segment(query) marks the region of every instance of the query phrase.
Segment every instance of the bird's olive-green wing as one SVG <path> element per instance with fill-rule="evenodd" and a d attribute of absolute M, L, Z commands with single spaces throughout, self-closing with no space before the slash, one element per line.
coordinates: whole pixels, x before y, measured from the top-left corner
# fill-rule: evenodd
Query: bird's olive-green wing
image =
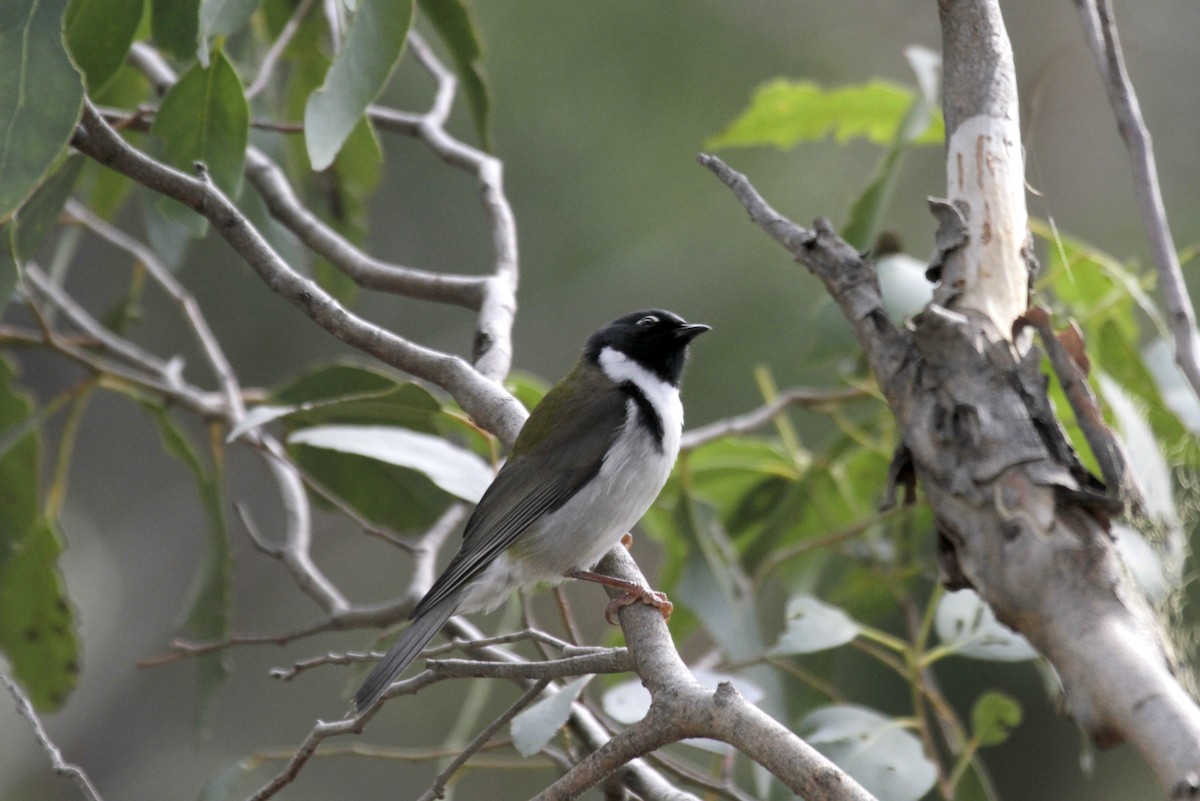
<path fill-rule="evenodd" d="M 466 525 L 462 547 L 412 613 L 414 617 L 463 587 L 508 547 L 539 517 L 562 506 L 598 473 L 604 457 L 626 419 L 626 398 L 593 366 L 581 361 L 567 378 L 552 388 L 538 405 L 519 434 L 510 457 L 487 490 Z"/>

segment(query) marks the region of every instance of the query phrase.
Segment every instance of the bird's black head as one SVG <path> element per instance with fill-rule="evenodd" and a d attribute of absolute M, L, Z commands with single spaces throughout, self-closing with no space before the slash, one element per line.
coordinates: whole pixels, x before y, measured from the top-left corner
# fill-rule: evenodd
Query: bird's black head
<path fill-rule="evenodd" d="M 697 336 L 711 329 L 708 325 L 690 324 L 674 313 L 660 309 L 649 309 L 630 313 L 618 318 L 594 333 L 589 339 L 585 348 L 585 357 L 594 364 L 598 363 L 600 353 L 606 347 L 610 347 L 628 357 L 673 386 L 678 386 L 683 372 L 688 344 Z"/>

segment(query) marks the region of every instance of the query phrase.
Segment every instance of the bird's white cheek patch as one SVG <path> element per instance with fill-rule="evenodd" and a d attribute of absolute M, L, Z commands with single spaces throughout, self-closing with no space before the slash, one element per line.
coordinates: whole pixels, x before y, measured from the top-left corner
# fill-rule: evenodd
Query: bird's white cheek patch
<path fill-rule="evenodd" d="M 677 437 L 682 428 L 683 420 L 683 411 L 677 388 L 651 372 L 623 353 L 610 347 L 606 347 L 601 350 L 598 361 L 602 370 L 609 379 L 619 384 L 628 381 L 636 385 L 647 398 L 662 419 L 665 438 Z M 668 453 L 674 454 L 678 447 L 678 443 L 665 442 L 664 446 Z"/>

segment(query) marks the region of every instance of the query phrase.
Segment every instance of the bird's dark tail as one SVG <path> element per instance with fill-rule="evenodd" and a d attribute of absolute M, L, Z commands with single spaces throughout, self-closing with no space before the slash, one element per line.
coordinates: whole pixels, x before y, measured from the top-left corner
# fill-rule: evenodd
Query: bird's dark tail
<path fill-rule="evenodd" d="M 355 707 L 360 713 L 375 702 L 418 655 L 454 612 L 459 604 L 461 592 L 455 592 L 426 610 L 415 619 L 368 676 L 353 698 Z"/>

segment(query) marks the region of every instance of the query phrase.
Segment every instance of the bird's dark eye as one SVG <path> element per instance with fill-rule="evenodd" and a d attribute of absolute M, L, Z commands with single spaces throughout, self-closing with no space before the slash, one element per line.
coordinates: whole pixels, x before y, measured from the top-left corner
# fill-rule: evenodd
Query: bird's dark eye
<path fill-rule="evenodd" d="M 640 327 L 648 327 L 658 323 L 660 319 L 654 315 L 647 315 L 640 319 L 637 324 Z"/>

